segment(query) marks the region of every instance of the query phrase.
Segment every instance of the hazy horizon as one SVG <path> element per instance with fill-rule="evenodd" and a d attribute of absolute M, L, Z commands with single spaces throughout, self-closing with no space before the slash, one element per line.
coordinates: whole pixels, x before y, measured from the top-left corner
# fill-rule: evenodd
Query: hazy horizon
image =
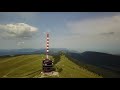
<path fill-rule="evenodd" d="M 50 48 L 65 48 L 78 51 L 93 51 L 110 53 L 115 54 L 120 54 L 120 24 L 120 13 L 116 12 L 0 12 L 0 49 L 13 49 L 34 48 L 36 49 L 45 48 L 46 40 L 46 34 L 44 33 L 49 32 L 50 34 Z"/>

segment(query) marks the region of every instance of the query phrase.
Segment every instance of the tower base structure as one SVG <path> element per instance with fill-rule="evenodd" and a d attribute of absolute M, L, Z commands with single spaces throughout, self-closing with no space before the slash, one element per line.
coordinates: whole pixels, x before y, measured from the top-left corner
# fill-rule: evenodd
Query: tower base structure
<path fill-rule="evenodd" d="M 59 73 L 55 71 L 50 71 L 52 72 L 41 72 L 41 78 L 54 77 L 59 77 Z"/>
<path fill-rule="evenodd" d="M 44 59 L 46 60 L 43 60 L 43 72 L 47 72 L 45 73 L 50 72 L 54 71 L 53 66 L 53 61 L 48 59 Z"/>

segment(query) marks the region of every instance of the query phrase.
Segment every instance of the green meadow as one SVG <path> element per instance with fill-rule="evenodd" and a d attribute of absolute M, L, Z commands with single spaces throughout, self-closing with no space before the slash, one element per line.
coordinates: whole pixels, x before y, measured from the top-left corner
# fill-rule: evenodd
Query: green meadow
<path fill-rule="evenodd" d="M 42 55 L 37 55 L 38 54 L 34 55 L 24 55 L 12 56 L 0 57 L 0 78 L 41 78 L 42 64 L 42 60 L 44 60 L 45 56 L 46 55 L 40 54 Z M 59 73 L 59 77 L 56 78 L 102 78 L 102 76 L 97 75 L 97 74 L 87 70 L 87 69 L 84 68 L 76 64 L 70 60 L 64 55 L 61 55 L 57 63 L 55 60 L 57 60 L 51 56 L 49 57 L 55 62 L 56 62 L 54 66 L 54 67 Z M 51 78 L 55 78 L 57 77 L 53 77 Z"/>

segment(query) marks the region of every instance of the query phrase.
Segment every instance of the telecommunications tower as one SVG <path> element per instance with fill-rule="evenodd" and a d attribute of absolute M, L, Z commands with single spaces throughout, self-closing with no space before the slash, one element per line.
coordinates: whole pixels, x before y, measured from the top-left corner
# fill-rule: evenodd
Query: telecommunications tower
<path fill-rule="evenodd" d="M 49 33 L 47 33 L 46 41 L 47 39 L 46 44 L 46 58 L 44 59 L 42 65 L 43 63 L 43 72 L 49 72 L 53 71 L 53 61 L 49 59 L 49 42 L 50 38 L 49 37 Z"/>

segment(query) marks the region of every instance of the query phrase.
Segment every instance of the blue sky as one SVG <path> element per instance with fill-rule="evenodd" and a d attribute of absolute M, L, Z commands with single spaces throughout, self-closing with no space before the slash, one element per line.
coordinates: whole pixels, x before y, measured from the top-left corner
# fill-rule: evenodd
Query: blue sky
<path fill-rule="evenodd" d="M 0 12 L 0 49 L 7 49 L 26 48 L 44 48 L 45 46 L 45 37 L 46 37 L 45 33 L 48 32 L 50 33 L 50 47 L 53 48 L 66 48 L 81 51 L 98 51 L 116 54 L 120 54 L 120 48 L 119 50 L 120 42 L 120 13 L 118 12 Z"/>

